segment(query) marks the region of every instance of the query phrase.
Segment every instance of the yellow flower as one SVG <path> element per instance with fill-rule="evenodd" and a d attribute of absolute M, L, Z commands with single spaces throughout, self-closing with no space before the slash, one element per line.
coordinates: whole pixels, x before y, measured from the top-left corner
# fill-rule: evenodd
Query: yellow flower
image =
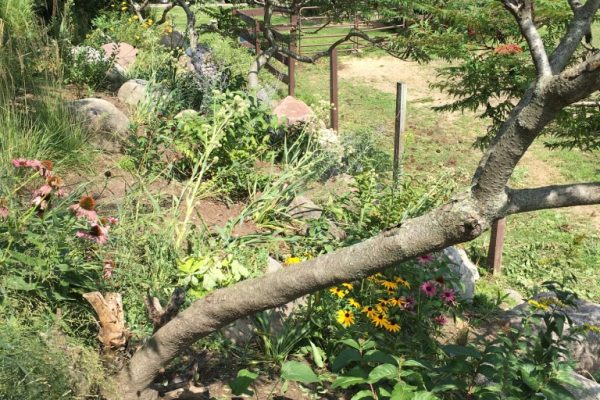
<path fill-rule="evenodd" d="M 378 282 L 379 281 L 381 276 L 382 276 L 381 273 L 376 273 L 376 274 L 369 276 L 368 279 L 374 282 Z"/>
<path fill-rule="evenodd" d="M 352 311 L 348 310 L 338 310 L 337 313 L 337 321 L 341 324 L 346 328 L 355 323 L 354 317 Z"/>
<path fill-rule="evenodd" d="M 123 6 L 121 8 L 122 11 L 126 11 L 128 8 L 129 7 Z"/>
<path fill-rule="evenodd" d="M 147 24 L 149 25 L 152 25 L 154 21 L 150 18 L 147 20 Z"/>
<path fill-rule="evenodd" d="M 549 308 L 548 305 L 541 302 L 539 302 L 535 300 L 528 300 L 528 304 L 539 310 L 548 311 Z"/>
<path fill-rule="evenodd" d="M 387 304 L 389 304 L 393 306 L 396 306 L 401 307 L 407 303 L 406 300 L 401 297 L 397 297 L 392 297 L 387 300 Z"/>
<path fill-rule="evenodd" d="M 362 308 L 362 312 L 365 313 L 368 318 L 371 318 L 376 315 L 376 311 L 374 307 L 370 306 L 366 306 Z"/>
<path fill-rule="evenodd" d="M 409 289 L 410 289 L 410 285 L 409 282 L 400 277 L 395 277 L 395 282 L 400 284 L 404 286 Z"/>
<path fill-rule="evenodd" d="M 377 327 L 386 327 L 384 326 L 390 322 L 385 318 L 385 316 L 384 315 L 376 313 L 371 319 L 372 323 Z"/>
<path fill-rule="evenodd" d="M 300 263 L 302 260 L 298 257 L 289 257 L 285 259 L 284 262 L 285 265 L 290 265 Z"/>
<path fill-rule="evenodd" d="M 332 294 L 337 296 L 340 298 L 344 298 L 345 296 L 348 292 L 340 289 L 337 287 L 333 287 L 328 290 L 332 293 Z"/>
<path fill-rule="evenodd" d="M 349 298 L 348 301 L 350 305 L 356 308 L 360 308 L 361 306 L 359 302 L 353 298 Z"/>
<path fill-rule="evenodd" d="M 353 285 L 349 283 L 342 283 L 342 286 L 346 287 L 347 289 L 351 290 L 353 289 Z"/>
<path fill-rule="evenodd" d="M 382 286 L 389 290 L 396 289 L 398 288 L 398 283 L 392 281 L 384 280 L 380 282 Z"/>
<path fill-rule="evenodd" d="M 396 322 L 393 320 L 389 320 L 384 323 L 384 327 L 388 332 L 395 333 L 400 331 L 400 325 Z"/>

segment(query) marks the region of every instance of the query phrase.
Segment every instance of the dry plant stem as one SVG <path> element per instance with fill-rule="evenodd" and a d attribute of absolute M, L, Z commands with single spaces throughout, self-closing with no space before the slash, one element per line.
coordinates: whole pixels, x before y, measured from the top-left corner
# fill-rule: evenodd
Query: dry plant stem
<path fill-rule="evenodd" d="M 586 22 L 568 31 L 571 37 L 562 40 L 552 61 L 553 75 L 548 75 L 545 67 L 502 126 L 475 172 L 470 190 L 459 194 L 446 204 L 419 217 L 404 221 L 400 227 L 382 233 L 362 242 L 258 278 L 243 281 L 230 287 L 217 290 L 198 300 L 157 331 L 132 358 L 128 367 L 121 372 L 120 380 L 124 399 L 154 399 L 158 394 L 149 388 L 160 369 L 197 340 L 242 317 L 284 304 L 304 295 L 347 281 L 361 279 L 408 259 L 476 238 L 489 228 L 494 219 L 511 214 L 549 208 L 600 203 L 600 183 L 580 184 L 521 190 L 513 190 L 507 187 L 507 183 L 521 157 L 559 110 L 585 98 L 600 88 L 600 56 L 596 55 L 564 71 L 563 57 L 576 51 L 570 45 L 574 40 L 578 43 L 589 28 L 591 20 L 585 13 L 597 11 L 600 0 L 589 0 L 576 13 L 574 19 Z"/>

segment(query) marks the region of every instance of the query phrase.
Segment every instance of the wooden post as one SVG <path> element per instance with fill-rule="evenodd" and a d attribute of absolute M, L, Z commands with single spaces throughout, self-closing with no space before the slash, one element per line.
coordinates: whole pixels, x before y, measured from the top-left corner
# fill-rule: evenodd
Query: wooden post
<path fill-rule="evenodd" d="M 359 27 L 359 23 L 358 12 L 355 12 L 354 17 L 354 30 L 358 31 Z M 354 38 L 356 39 L 353 39 L 353 50 L 354 52 L 358 52 L 359 48 L 358 43 L 358 38 Z"/>
<path fill-rule="evenodd" d="M 255 53 L 257 57 L 261 54 L 260 34 L 261 32 L 260 26 L 260 22 L 259 21 L 255 21 L 254 29 L 255 47 Z"/>
<path fill-rule="evenodd" d="M 492 224 L 491 236 L 488 255 L 488 264 L 490 269 L 492 269 L 494 276 L 500 275 L 502 267 L 502 255 L 505 233 L 506 218 L 502 218 L 495 220 Z"/>
<path fill-rule="evenodd" d="M 288 79 L 289 77 L 288 86 L 288 96 L 295 96 L 295 59 L 289 56 L 287 57 L 288 63 Z M 292 26 L 290 33 L 290 40 L 289 47 L 290 51 L 295 53 L 297 51 L 296 40 L 296 28 L 298 20 L 298 16 L 293 14 L 290 18 L 290 22 Z"/>
<path fill-rule="evenodd" d="M 393 175 L 393 179 L 395 183 L 399 177 L 399 172 L 403 150 L 402 137 L 402 133 L 405 131 L 406 117 L 407 89 L 407 85 L 398 81 L 397 86 L 396 106 L 395 123 L 394 148 Z"/>
<path fill-rule="evenodd" d="M 330 103 L 331 109 L 330 116 L 331 128 L 337 132 L 339 129 L 339 113 L 338 90 L 338 70 L 337 49 L 334 48 L 330 54 Z"/>

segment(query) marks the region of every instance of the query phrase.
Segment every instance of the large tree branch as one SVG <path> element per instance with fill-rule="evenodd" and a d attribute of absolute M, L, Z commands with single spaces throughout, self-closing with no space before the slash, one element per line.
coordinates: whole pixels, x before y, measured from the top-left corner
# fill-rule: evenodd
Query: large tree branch
<path fill-rule="evenodd" d="M 187 19 L 187 23 L 186 30 L 189 38 L 192 55 L 197 51 L 197 34 L 195 30 L 195 25 L 196 21 L 195 14 L 193 13 L 185 0 L 177 0 L 177 4 L 183 9 L 186 14 Z"/>
<path fill-rule="evenodd" d="M 565 185 L 557 185 L 537 188 L 516 190 L 509 190 L 507 207 L 505 211 L 506 214 L 512 214 L 535 211 L 545 209 L 600 204 L 600 182 L 588 183 Z"/>
<path fill-rule="evenodd" d="M 580 2 L 576 0 L 571 0 L 570 3 L 574 13 L 574 17 L 570 23 L 566 33 L 553 53 L 550 57 L 550 62 L 553 73 L 559 73 L 568 65 L 569 61 L 575 52 L 581 42 L 582 38 L 590 32 L 591 24 L 597 11 L 600 6 L 600 0 L 588 0 L 582 7 Z"/>
<path fill-rule="evenodd" d="M 530 52 L 539 76 L 547 76 L 552 74 L 552 72 L 544 44 L 534 22 L 532 0 L 503 0 L 504 5 L 513 15 L 517 21 L 521 31 L 529 46 Z"/>

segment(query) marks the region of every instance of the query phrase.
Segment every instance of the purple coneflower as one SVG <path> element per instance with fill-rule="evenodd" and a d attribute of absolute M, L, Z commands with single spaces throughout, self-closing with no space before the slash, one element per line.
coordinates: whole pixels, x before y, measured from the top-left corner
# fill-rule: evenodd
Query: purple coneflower
<path fill-rule="evenodd" d="M 421 285 L 420 289 L 429 297 L 433 297 L 436 293 L 437 291 L 436 282 L 431 280 L 426 282 L 425 282 Z"/>
<path fill-rule="evenodd" d="M 417 257 L 417 262 L 422 265 L 431 263 L 435 259 L 433 255 L 431 254 L 425 254 L 427 255 L 422 255 Z"/>
<path fill-rule="evenodd" d="M 448 289 L 444 289 L 440 295 L 440 297 L 445 303 L 450 304 L 454 303 L 456 299 L 455 292 L 453 289 L 449 288 Z"/>
<path fill-rule="evenodd" d="M 108 242 L 108 232 L 109 228 L 100 226 L 101 225 L 93 224 L 88 232 L 84 232 L 80 231 L 76 232 L 76 237 L 81 238 L 96 242 L 96 243 L 101 245 Z"/>
<path fill-rule="evenodd" d="M 91 197 L 85 196 L 80 199 L 79 203 L 70 206 L 69 209 L 74 213 L 77 218 L 83 218 L 87 219 L 90 223 L 95 224 L 98 222 L 98 218 L 97 214 L 95 210 L 95 200 Z"/>
<path fill-rule="evenodd" d="M 9 210 L 7 207 L 0 206 L 0 220 L 4 220 L 8 218 Z"/>
<path fill-rule="evenodd" d="M 441 326 L 445 325 L 448 321 L 446 317 L 445 316 L 440 314 L 432 318 L 434 322 L 435 323 L 440 326 Z"/>
<path fill-rule="evenodd" d="M 406 310 L 409 311 L 413 310 L 416 304 L 416 300 L 411 296 L 407 296 L 405 297 L 400 297 L 403 299 L 403 303 L 402 307 Z"/>
<path fill-rule="evenodd" d="M 111 278 L 112 274 L 113 271 L 115 266 L 113 260 L 109 260 L 111 259 L 104 261 L 103 272 L 103 279 L 107 280 Z"/>

